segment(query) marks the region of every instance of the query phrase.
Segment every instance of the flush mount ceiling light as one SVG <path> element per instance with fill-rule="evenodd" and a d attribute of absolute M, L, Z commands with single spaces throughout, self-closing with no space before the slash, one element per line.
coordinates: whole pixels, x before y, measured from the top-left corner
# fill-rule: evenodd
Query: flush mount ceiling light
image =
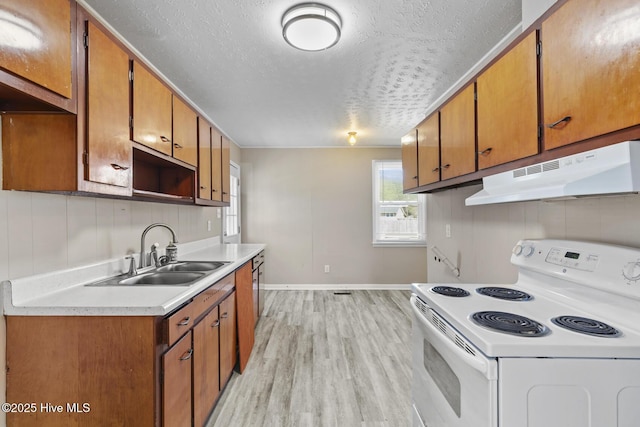
<path fill-rule="evenodd" d="M 292 7 L 285 12 L 282 18 L 283 36 L 286 41 L 292 46 L 298 49 L 306 51 L 319 51 L 327 49 L 335 45 L 340 40 L 342 22 L 340 17 L 336 11 L 325 5 L 317 3 L 303 3 Z"/>
<path fill-rule="evenodd" d="M 357 143 L 356 138 L 357 132 L 353 131 L 350 132 L 348 132 L 348 136 L 349 135 L 347 140 L 348 140 L 349 145 L 353 146 Z"/>

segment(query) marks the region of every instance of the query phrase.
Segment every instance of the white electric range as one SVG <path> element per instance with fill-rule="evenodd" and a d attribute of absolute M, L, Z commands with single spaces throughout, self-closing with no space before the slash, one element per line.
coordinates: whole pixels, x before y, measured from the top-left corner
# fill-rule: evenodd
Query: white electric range
<path fill-rule="evenodd" d="M 510 261 L 519 268 L 517 283 L 506 285 L 466 284 L 413 284 L 412 307 L 414 312 L 412 352 L 414 427 L 640 427 L 640 249 L 573 241 L 549 240 L 527 240 L 517 242 Z"/>

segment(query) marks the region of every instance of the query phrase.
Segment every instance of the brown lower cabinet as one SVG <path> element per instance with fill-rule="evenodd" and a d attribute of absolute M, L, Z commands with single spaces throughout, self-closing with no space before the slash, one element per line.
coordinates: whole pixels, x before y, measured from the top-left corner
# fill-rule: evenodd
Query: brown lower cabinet
<path fill-rule="evenodd" d="M 7 426 L 135 426 L 166 427 L 204 425 L 237 362 L 237 347 L 235 273 L 231 273 L 195 297 L 187 304 L 165 317 L 141 316 L 7 316 L 7 402 L 21 403 L 23 410 L 7 413 Z"/>

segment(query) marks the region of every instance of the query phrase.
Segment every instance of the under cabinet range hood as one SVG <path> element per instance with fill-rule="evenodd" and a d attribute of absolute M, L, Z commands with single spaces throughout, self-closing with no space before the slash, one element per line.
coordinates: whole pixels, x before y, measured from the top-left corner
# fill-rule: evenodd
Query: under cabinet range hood
<path fill-rule="evenodd" d="M 640 192 L 640 140 L 624 142 L 561 158 L 489 176 L 483 178 L 483 190 L 467 198 L 465 202 L 466 206 L 547 199 L 566 198 Z"/>

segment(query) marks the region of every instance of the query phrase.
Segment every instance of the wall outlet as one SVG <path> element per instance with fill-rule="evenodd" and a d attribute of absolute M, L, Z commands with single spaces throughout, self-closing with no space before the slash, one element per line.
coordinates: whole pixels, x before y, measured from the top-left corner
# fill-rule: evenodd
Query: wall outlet
<path fill-rule="evenodd" d="M 330 265 L 325 265 L 324 268 L 324 273 L 330 273 Z"/>
<path fill-rule="evenodd" d="M 450 224 L 446 224 L 445 227 L 445 234 L 446 238 L 451 238 L 451 226 Z"/>
<path fill-rule="evenodd" d="M 211 220 L 207 220 L 207 231 L 211 231 L 212 227 L 211 226 Z"/>

